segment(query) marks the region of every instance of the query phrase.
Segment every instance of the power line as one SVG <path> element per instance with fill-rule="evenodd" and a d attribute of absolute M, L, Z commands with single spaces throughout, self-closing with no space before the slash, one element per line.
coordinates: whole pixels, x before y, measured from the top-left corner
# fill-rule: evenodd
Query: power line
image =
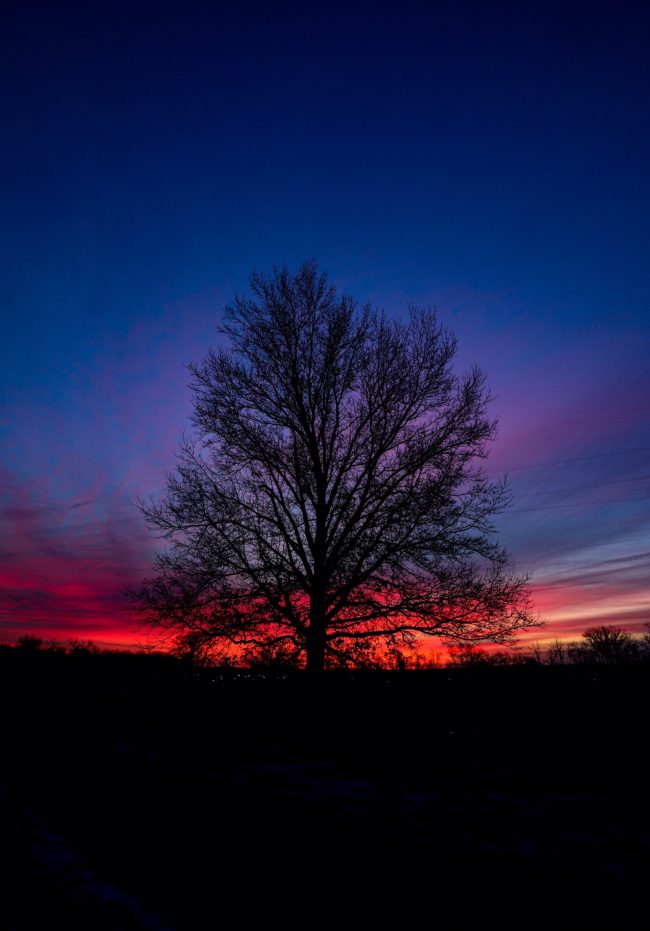
<path fill-rule="evenodd" d="M 650 497 L 642 498 L 625 498 L 613 499 L 602 501 L 592 501 L 576 502 L 568 504 L 520 508 L 513 508 L 503 512 L 505 514 L 541 511 L 579 507 L 585 507 L 598 508 L 604 505 L 632 503 L 637 502 L 641 503 L 650 501 Z"/>
<path fill-rule="evenodd" d="M 650 558 L 650 551 L 597 561 L 585 564 L 581 564 L 554 569 L 553 564 L 542 567 L 542 571 L 549 572 L 553 571 L 554 575 L 561 575 L 599 567 L 646 560 Z"/>
<path fill-rule="evenodd" d="M 550 489 L 546 491 L 528 492 L 516 495 L 518 497 L 528 497 L 552 494 L 566 494 L 575 492 L 585 490 L 615 485 L 626 484 L 629 482 L 650 481 L 650 475 L 646 475 L 633 478 L 629 478 L 572 487 L 573 488 L 554 489 Z"/>
<path fill-rule="evenodd" d="M 518 466 L 504 467 L 504 472 L 538 469 L 552 467 L 558 465 L 568 464 L 602 458 L 631 455 L 642 452 L 650 452 L 650 446 L 645 447 L 639 447 L 634 449 L 615 452 L 602 453 L 585 456 L 552 461 L 545 463 Z"/>
<path fill-rule="evenodd" d="M 114 516 L 73 525 L 62 524 L 57 526 L 13 529 L 10 533 L 12 537 L 23 536 L 32 536 L 40 532 L 51 533 L 59 531 L 86 531 L 91 532 L 97 529 L 117 524 L 134 524 L 130 516 L 118 517 Z M 650 500 L 647 496 L 640 498 L 622 498 L 599 501 L 585 501 L 554 505 L 518 508 L 509 508 L 500 513 L 505 515 L 514 513 L 533 512 L 580 507 L 588 507 L 597 508 L 604 505 L 633 503 L 635 502 L 644 503 Z M 578 491 L 601 486 L 595 485 L 593 486 L 584 486 L 564 491 Z M 549 494 L 562 492 L 548 491 Z M 602 483 L 604 485 L 617 483 Z M 546 494 L 542 492 L 533 494 Z M 525 495 L 521 497 L 529 497 Z"/>
<path fill-rule="evenodd" d="M 650 560 L 650 551 L 602 560 L 554 569 L 553 566 L 546 566 L 541 568 L 542 576 L 535 574 L 532 580 L 533 584 L 546 588 L 559 588 L 581 583 L 599 584 L 606 578 L 611 578 L 612 573 L 621 573 L 626 571 L 635 570 L 639 571 L 638 563 Z"/>

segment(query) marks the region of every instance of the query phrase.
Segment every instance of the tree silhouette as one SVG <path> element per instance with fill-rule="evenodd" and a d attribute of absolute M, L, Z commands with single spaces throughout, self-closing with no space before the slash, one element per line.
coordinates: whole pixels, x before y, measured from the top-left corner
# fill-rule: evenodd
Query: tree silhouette
<path fill-rule="evenodd" d="M 601 663 L 614 663 L 627 662 L 637 657 L 638 651 L 638 644 L 629 632 L 613 625 L 600 625 L 586 630 L 582 635 L 586 643 L 587 654 L 589 658 Z"/>
<path fill-rule="evenodd" d="M 424 635 L 439 635 L 458 642 L 509 641 L 518 630 L 532 626 L 525 578 L 512 573 L 505 550 L 491 539 L 492 517 L 509 503 L 505 482 L 491 482 L 475 463 L 485 457 L 497 425 L 486 413 L 490 398 L 479 368 L 459 377 L 451 370 L 457 344 L 432 311 L 410 308 L 408 322 L 394 321 L 338 292 L 312 261 L 292 275 L 284 268 L 251 276 L 252 297 L 238 297 L 225 311 L 221 332 L 231 344 L 191 366 L 195 433 L 182 441 L 177 468 L 161 502 L 139 503 L 148 523 L 168 537 L 170 548 L 157 557 L 157 574 L 136 593 L 136 604 L 145 619 L 164 631 L 242 650 L 303 660 L 314 673 L 331 664 L 375 663 L 387 648 L 405 648 Z"/>

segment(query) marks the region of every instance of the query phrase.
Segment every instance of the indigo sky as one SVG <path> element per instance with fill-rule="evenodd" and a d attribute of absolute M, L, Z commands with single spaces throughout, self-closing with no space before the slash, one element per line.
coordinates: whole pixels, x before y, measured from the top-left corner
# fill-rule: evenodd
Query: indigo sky
<path fill-rule="evenodd" d="M 398 316 L 409 302 L 434 305 L 459 339 L 459 367 L 477 363 L 486 371 L 501 429 L 488 466 L 495 475 L 508 471 L 515 501 L 498 521 L 502 539 L 520 565 L 533 573 L 535 604 L 550 626 L 530 639 L 568 638 L 593 623 L 616 623 L 634 630 L 650 617 L 650 78 L 650 13 L 637 3 L 464 3 L 323 5 L 183 3 L 39 3 L 22 0 L 4 5 L 0 23 L 1 124 L 0 377 L 0 640 L 30 632 L 48 638 L 89 637 L 104 645 L 144 640 L 130 619 L 122 592 L 149 572 L 156 541 L 132 504 L 137 497 L 160 494 L 191 405 L 185 363 L 200 360 L 215 341 L 219 313 L 236 291 L 245 291 L 249 273 L 314 257 L 341 288 Z"/>

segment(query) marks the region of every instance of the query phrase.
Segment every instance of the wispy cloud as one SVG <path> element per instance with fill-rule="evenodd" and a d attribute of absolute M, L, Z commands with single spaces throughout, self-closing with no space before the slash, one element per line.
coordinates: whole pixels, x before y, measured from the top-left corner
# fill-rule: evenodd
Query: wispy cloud
<path fill-rule="evenodd" d="M 129 613 L 124 589 L 139 584 L 151 561 L 151 543 L 138 513 L 119 497 L 107 495 L 105 499 L 85 499 L 68 505 L 46 499 L 44 488 L 28 488 L 5 474 L 3 484 L 5 493 L 0 500 L 0 636 L 13 640 L 24 631 L 52 638 L 91 637 L 101 642 L 133 642 L 137 632 Z"/>

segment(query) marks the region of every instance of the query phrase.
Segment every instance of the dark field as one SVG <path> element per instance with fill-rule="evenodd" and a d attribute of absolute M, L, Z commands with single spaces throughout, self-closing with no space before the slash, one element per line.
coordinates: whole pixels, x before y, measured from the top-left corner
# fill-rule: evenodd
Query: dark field
<path fill-rule="evenodd" d="M 648 667 L 521 667 L 335 676 L 315 685 L 300 677 L 224 677 L 191 674 L 180 664 L 144 657 L 19 655 L 17 650 L 2 654 L 3 767 L 0 779 L 3 928 L 196 929 L 279 921 L 284 925 L 373 924 L 379 916 L 406 927 L 421 921 L 464 928 L 489 917 L 503 925 L 526 926 L 543 917 L 561 926 L 637 927 L 645 917 L 631 918 L 635 904 L 646 910 L 650 835 L 650 792 L 646 762 Z"/>

